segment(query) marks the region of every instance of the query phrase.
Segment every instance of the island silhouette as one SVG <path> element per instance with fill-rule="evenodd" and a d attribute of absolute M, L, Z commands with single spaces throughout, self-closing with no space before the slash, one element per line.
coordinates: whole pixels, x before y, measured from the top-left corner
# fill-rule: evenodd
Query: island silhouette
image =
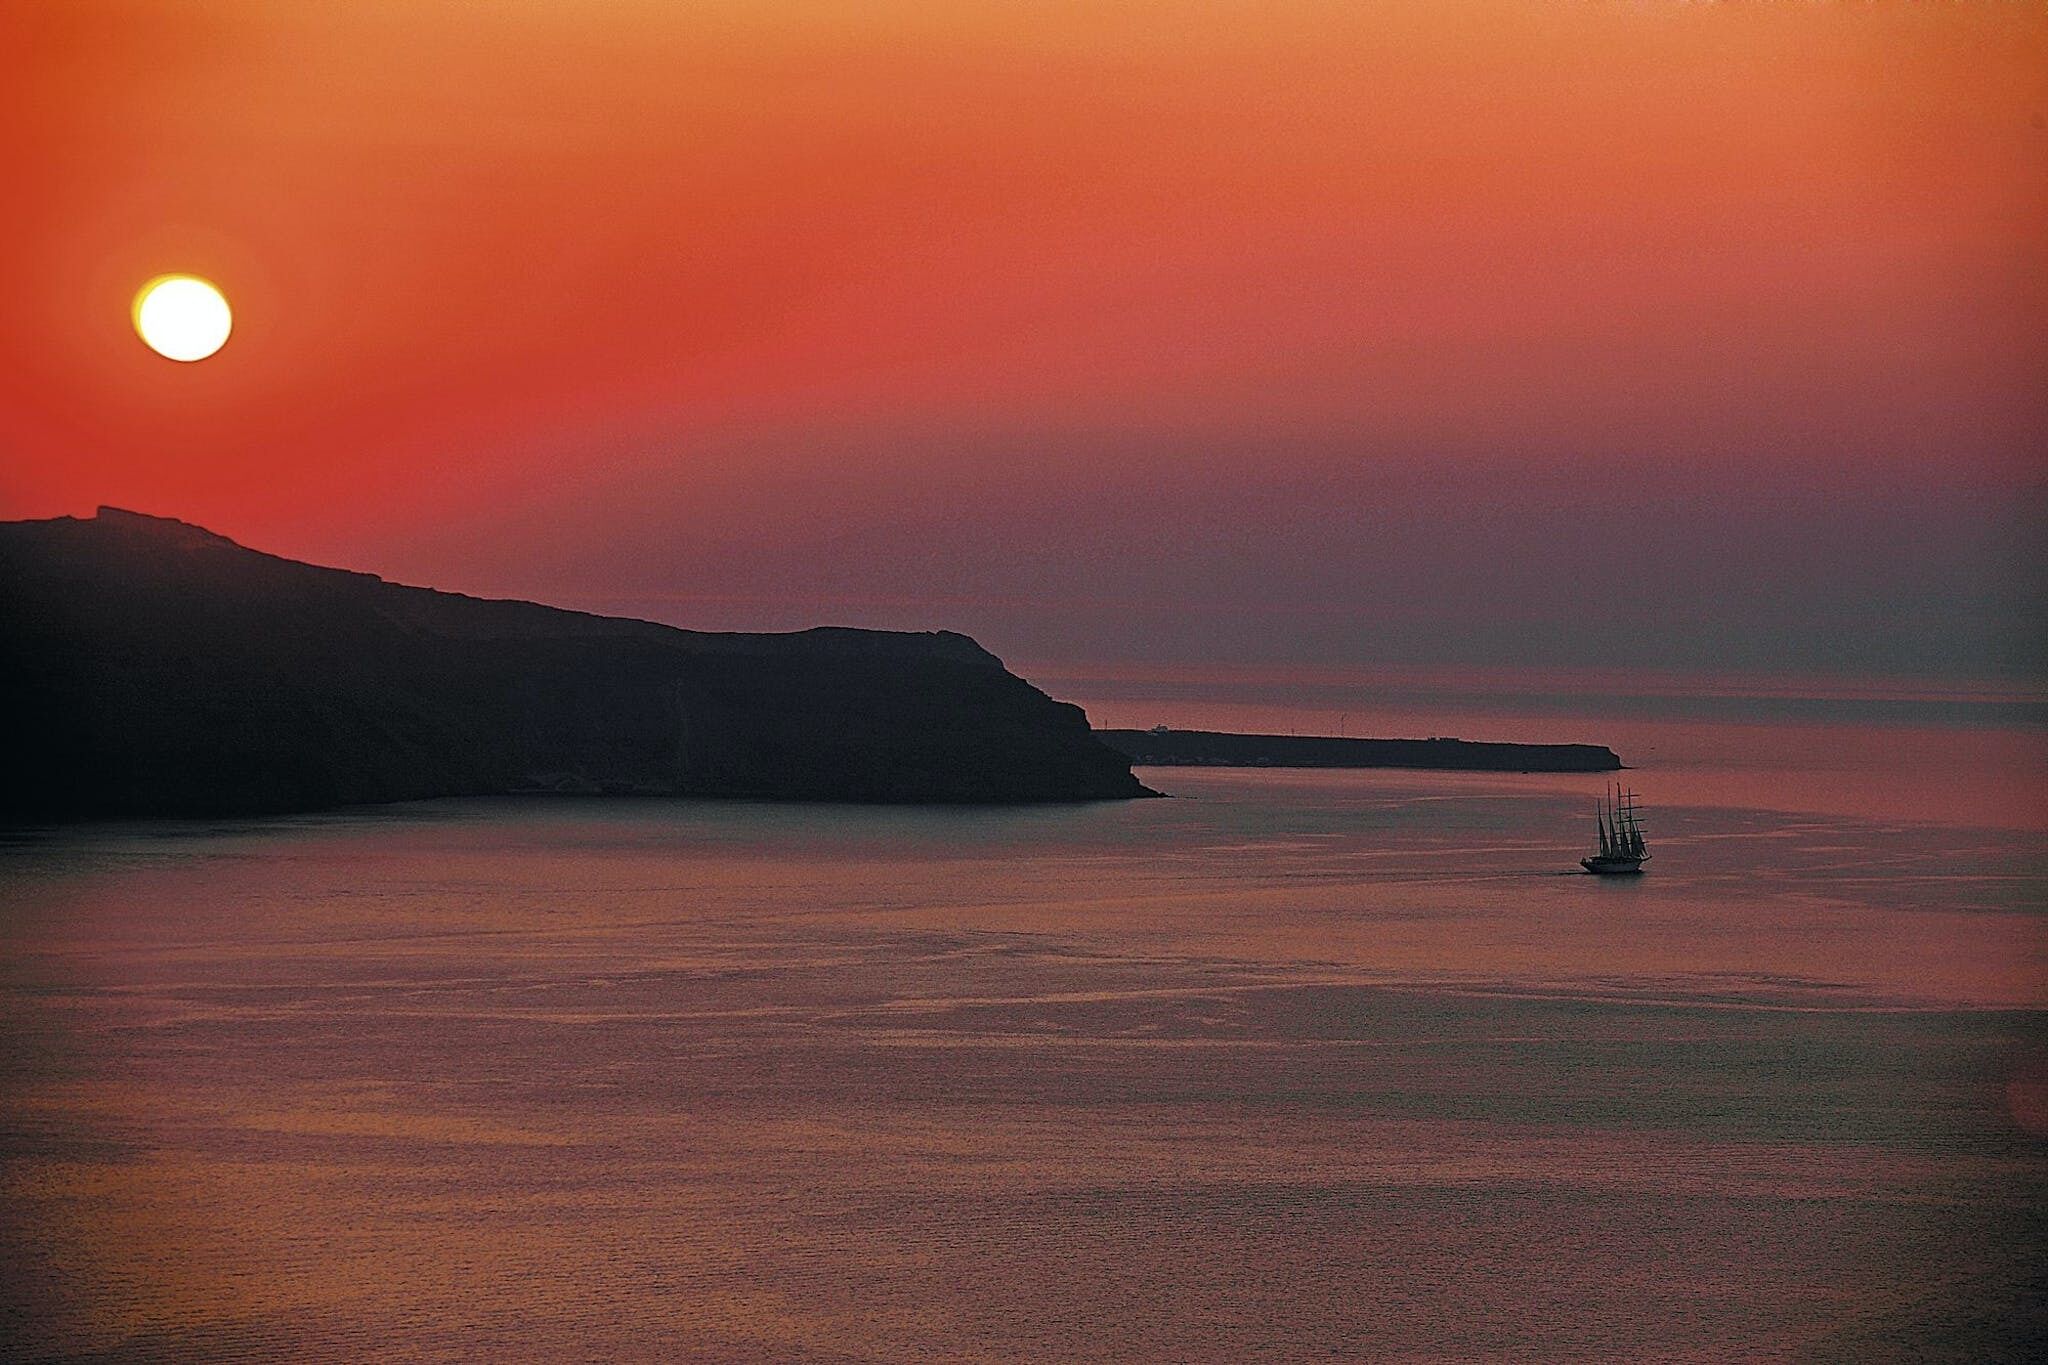
<path fill-rule="evenodd" d="M 514 601 L 477 599 L 263 554 L 181 521 L 103 507 L 95 517 L 0 523 L 0 627 L 13 658 L 0 681 L 0 707 L 17 731 L 0 810 L 17 819 L 275 813 L 440 796 L 566 792 L 865 802 L 1072 802 L 1149 796 L 1125 758 L 1093 737 L 1082 709 L 1048 698 L 965 635 L 823 628 L 780 634 L 704 633 Z"/>
<path fill-rule="evenodd" d="M 787 633 L 703 632 L 516 601 L 478 599 L 265 554 L 183 521 L 103 506 L 94 517 L 0 522 L 0 626 L 13 656 L 0 681 L 0 709 L 17 727 L 0 817 L 29 822 L 121 817 L 257 815 L 436 797 L 552 793 L 916 803 L 1071 802 L 1156 796 L 1131 772 L 1134 763 L 1597 771 L 1620 766 L 1605 747 L 1091 730 L 1083 710 L 1045 695 L 964 634 L 823 627 Z"/>

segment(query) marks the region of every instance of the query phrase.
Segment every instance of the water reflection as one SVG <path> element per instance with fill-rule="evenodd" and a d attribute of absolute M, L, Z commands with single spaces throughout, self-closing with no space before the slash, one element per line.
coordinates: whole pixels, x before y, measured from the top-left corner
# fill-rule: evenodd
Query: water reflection
<path fill-rule="evenodd" d="M 39 832 L 4 847 L 6 1326 L 11 1353 L 231 1358 L 1237 1358 L 1314 1355 L 1901 1358 L 2022 1356 L 2040 1330 L 2037 1236 L 2048 1178 L 2040 1125 L 2042 848 L 2037 834 L 1869 805 L 1861 792 L 1747 807 L 1705 761 L 1644 771 L 1659 859 L 1632 885 L 1573 875 L 1598 777 L 1159 772 L 1179 800 L 1021 811 L 934 811 L 647 802 L 452 802 L 282 821 Z"/>

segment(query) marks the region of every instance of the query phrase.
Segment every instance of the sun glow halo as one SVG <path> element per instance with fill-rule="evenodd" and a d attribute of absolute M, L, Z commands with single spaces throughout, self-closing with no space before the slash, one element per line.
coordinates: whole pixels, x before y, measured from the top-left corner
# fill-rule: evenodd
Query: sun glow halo
<path fill-rule="evenodd" d="M 224 294 L 209 281 L 187 274 L 166 274 L 149 281 L 137 294 L 131 311 L 136 332 L 151 349 L 170 359 L 189 363 L 215 354 L 226 342 L 232 329 L 232 314 Z"/>

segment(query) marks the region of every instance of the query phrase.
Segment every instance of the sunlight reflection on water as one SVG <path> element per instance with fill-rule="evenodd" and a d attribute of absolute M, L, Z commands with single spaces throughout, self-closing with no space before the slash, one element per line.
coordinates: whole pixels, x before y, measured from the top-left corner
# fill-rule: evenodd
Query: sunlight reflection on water
<path fill-rule="evenodd" d="M 24 1355 L 733 1359 L 1428 1357 L 2021 1358 L 2040 1329 L 2038 1234 L 2048 1179 L 2041 1129 L 2043 857 L 2037 834 L 1870 812 L 1855 791 L 1792 818 L 1740 805 L 1675 766 L 1632 774 L 1652 802 L 1653 873 L 1631 885 L 1567 874 L 1586 841 L 1597 776 L 1151 771 L 1179 800 L 1021 810 L 863 809 L 649 801 L 455 801 L 276 821 L 89 828 L 19 835 L 0 849 L 6 955 L 5 1344 Z"/>

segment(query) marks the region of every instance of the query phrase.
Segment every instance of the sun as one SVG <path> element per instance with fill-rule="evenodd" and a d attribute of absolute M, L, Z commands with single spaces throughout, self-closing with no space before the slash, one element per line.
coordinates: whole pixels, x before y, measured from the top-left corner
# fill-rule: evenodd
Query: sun
<path fill-rule="evenodd" d="M 216 353 L 226 343 L 232 328 L 232 314 L 224 294 L 209 281 L 187 274 L 166 274 L 149 281 L 136 295 L 132 310 L 135 329 L 142 340 L 158 354 L 183 363 L 202 360 Z"/>

